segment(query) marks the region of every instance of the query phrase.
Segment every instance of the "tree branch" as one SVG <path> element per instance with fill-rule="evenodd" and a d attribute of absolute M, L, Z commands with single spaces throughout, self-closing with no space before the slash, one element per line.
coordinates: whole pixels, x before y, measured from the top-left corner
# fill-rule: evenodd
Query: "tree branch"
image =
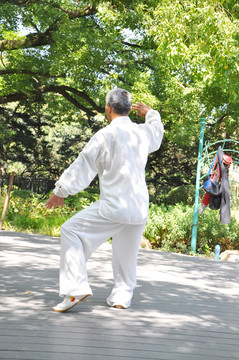
<path fill-rule="evenodd" d="M 42 33 L 38 31 L 35 33 L 31 33 L 22 38 L 11 40 L 4 39 L 0 41 L 0 50 L 14 50 L 22 48 L 29 48 L 41 46 L 48 45 L 54 42 L 52 38 L 51 32 L 56 31 L 58 26 L 59 20 L 57 19 L 47 30 L 46 32 Z M 59 5 L 55 4 L 53 6 L 67 13 L 70 19 L 78 18 L 87 16 L 95 14 L 97 10 L 95 7 L 90 5 L 85 8 L 81 10 L 77 10 L 73 12 L 62 8 Z M 26 5 L 30 3 L 36 3 L 40 1 L 32 0 L 20 0 L 16 1 L 14 0 L 10 1 L 10 0 L 6 2 L 21 6 L 22 5 Z"/>
<path fill-rule="evenodd" d="M 228 116 L 230 114 L 226 114 L 226 113 L 222 115 L 218 118 L 217 117 L 213 123 L 207 123 L 208 128 L 209 127 L 212 127 L 216 125 L 216 124 L 220 124 L 224 118 Z"/>
<path fill-rule="evenodd" d="M 111 65 L 116 66 L 114 65 L 119 66 L 125 68 L 129 68 L 129 63 L 128 63 L 125 61 L 118 62 L 116 61 L 104 61 L 104 64 L 108 66 Z M 134 66 L 137 65 L 141 65 L 146 66 L 150 69 L 155 70 L 155 68 L 147 62 L 150 59 L 144 59 L 142 60 L 134 60 Z M 106 73 L 106 71 L 101 69 L 101 71 Z"/>
<path fill-rule="evenodd" d="M 98 112 L 103 113 L 105 111 L 104 107 L 99 106 L 85 93 L 74 88 L 68 86 L 64 86 L 64 85 L 62 86 L 56 86 L 56 88 L 61 88 L 66 91 L 69 91 L 78 96 L 84 99 Z"/>
<path fill-rule="evenodd" d="M 87 16 L 92 15 L 94 15 L 97 11 L 97 10 L 93 5 L 89 5 L 84 8 L 80 10 L 71 11 L 67 9 L 61 7 L 60 5 L 56 4 L 52 4 L 52 6 L 68 14 L 70 20 L 71 19 L 78 18 Z M 3 3 L 9 3 L 18 6 L 22 6 L 37 3 L 44 3 L 44 1 L 34 0 L 5 0 L 7 1 L 0 0 L 0 4 Z"/>
<path fill-rule="evenodd" d="M 7 0 L 5 1 L 0 1 L 0 3 L 8 3 L 19 6 L 30 4 L 35 3 L 39 3 L 39 0 Z"/>
<path fill-rule="evenodd" d="M 223 114 L 220 118 L 216 119 L 219 121 L 217 122 L 221 122 L 224 118 L 228 116 L 228 114 Z"/>
<path fill-rule="evenodd" d="M 127 45 L 129 46 L 138 48 L 142 49 L 144 48 L 140 45 L 132 43 L 127 42 L 122 40 L 122 42 L 121 40 L 122 44 Z"/>
<path fill-rule="evenodd" d="M 66 91 L 62 89 L 63 90 L 59 89 L 58 90 L 57 92 L 63 96 L 70 102 L 78 108 L 83 111 L 88 115 L 93 117 L 94 116 L 96 115 L 92 110 L 87 108 L 81 104 L 73 97 Z M 53 89 L 52 91 L 54 91 Z"/>
<path fill-rule="evenodd" d="M 29 48 L 47 45 L 52 43 L 53 41 L 51 36 L 51 32 L 54 28 L 50 28 L 44 33 L 31 33 L 22 38 L 14 40 L 1 40 L 0 43 L 0 50 L 14 50 L 22 48 Z"/>
<path fill-rule="evenodd" d="M 30 122 L 29 119 L 33 117 L 39 118 L 39 117 L 44 120 L 42 122 L 41 120 L 41 125 L 47 125 L 51 124 L 48 122 L 52 120 L 52 117 L 45 114 L 39 114 L 39 112 L 33 113 L 31 111 L 31 115 L 24 113 L 18 111 L 19 105 L 20 104 L 18 104 L 13 111 L 5 108 L 4 107 L 0 107 L 0 114 L 4 116 L 9 121 L 12 119 L 16 118 L 20 118 L 29 123 Z M 43 122 L 46 121 L 47 119 L 47 122 Z"/>
<path fill-rule="evenodd" d="M 63 96 L 70 102 L 90 116 L 94 116 L 97 114 L 91 109 L 86 107 L 79 102 L 76 98 L 69 94 L 70 92 L 76 95 L 85 100 L 98 112 L 102 113 L 104 112 L 104 108 L 96 104 L 87 94 L 83 92 L 68 86 L 53 86 L 55 85 L 45 86 L 45 85 L 40 87 L 36 90 L 25 92 L 20 92 L 0 97 L 0 104 L 6 104 L 12 102 L 22 101 L 27 99 L 32 96 L 37 97 L 41 97 L 45 93 L 52 92 L 57 93 Z"/>
<path fill-rule="evenodd" d="M 59 5 L 55 5 L 55 7 L 64 12 L 68 14 L 70 20 L 71 19 L 78 18 L 87 16 L 92 15 L 93 15 L 97 12 L 96 8 L 92 5 L 88 5 L 88 6 L 81 10 L 79 10 L 71 11 L 63 8 Z"/>
<path fill-rule="evenodd" d="M 70 19 L 72 19 L 86 16 L 93 15 L 97 12 L 96 8 L 92 5 L 89 5 L 84 8 L 85 9 L 79 10 L 71 11 L 61 7 L 60 5 L 56 4 L 52 4 L 52 6 L 68 14 Z M 0 0 L 0 4 L 3 3 L 9 3 L 18 6 L 22 6 L 37 3 L 44 3 L 44 1 L 34 0 L 5 0 L 7 1 Z"/>
<path fill-rule="evenodd" d="M 133 86 L 133 84 L 131 83 L 127 83 L 127 81 L 125 81 L 123 77 L 118 76 L 118 79 L 125 84 L 129 86 Z M 105 74 L 110 76 L 112 74 L 110 72 L 105 70 L 106 69 L 100 68 L 100 71 Z"/>
<path fill-rule="evenodd" d="M 6 75 L 17 74 L 23 74 L 35 76 L 39 76 L 49 78 L 49 77 L 56 78 L 65 78 L 66 76 L 66 74 L 57 75 L 53 75 L 46 73 L 38 72 L 34 72 L 26 70 L 14 69 L 9 69 L 7 70 L 0 70 L 0 76 Z"/>
<path fill-rule="evenodd" d="M 28 97 L 27 94 L 20 92 L 18 93 L 11 94 L 4 96 L 0 96 L 0 104 L 5 104 L 13 102 L 15 102 L 23 100 L 27 100 Z"/>

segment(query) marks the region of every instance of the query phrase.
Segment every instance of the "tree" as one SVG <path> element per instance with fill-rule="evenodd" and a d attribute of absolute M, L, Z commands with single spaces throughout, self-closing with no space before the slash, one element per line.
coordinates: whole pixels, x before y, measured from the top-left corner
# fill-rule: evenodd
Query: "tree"
<path fill-rule="evenodd" d="M 158 76 L 164 79 L 160 94 L 163 106 L 172 120 L 177 118 L 177 122 L 171 129 L 170 138 L 177 142 L 184 142 L 194 138 L 193 133 L 198 135 L 193 121 L 198 121 L 200 114 L 210 119 L 211 125 L 215 125 L 214 137 L 222 134 L 222 128 L 227 137 L 238 137 L 238 122 L 239 110 L 237 105 L 238 101 L 238 90 L 239 75 L 237 61 L 239 54 L 238 42 L 239 38 L 238 26 L 239 8 L 236 1 L 163 1 L 164 7 L 160 2 L 154 12 L 154 17 L 149 24 L 149 32 L 154 39 L 158 49 L 154 58 L 154 66 L 159 68 Z M 181 129 L 186 132 L 187 136 L 182 135 Z"/>
<path fill-rule="evenodd" d="M 0 142 L 1 166 L 0 170 L 2 175 L 5 175 L 8 161 L 14 162 L 15 166 L 19 165 L 19 170 L 23 172 L 27 172 L 31 174 L 36 168 L 39 171 L 45 171 L 42 169 L 50 168 L 50 160 L 52 157 L 52 144 L 49 144 L 45 139 L 46 134 L 44 129 L 45 125 L 49 125 L 49 121 L 46 123 L 43 116 L 38 113 L 29 115 L 18 111 L 18 108 L 13 109 L 8 109 L 0 108 Z"/>
<path fill-rule="evenodd" d="M 41 115 L 55 123 L 69 123 L 78 120 L 81 130 L 80 141 L 87 141 L 84 132 L 87 127 L 94 133 L 103 124 L 97 120 L 104 111 L 104 100 L 106 92 L 114 86 L 123 87 L 131 91 L 134 101 L 143 101 L 160 110 L 165 126 L 165 138 L 160 152 L 152 155 L 148 165 L 148 178 L 154 187 L 163 184 L 177 185 L 190 183 L 194 179 L 199 129 L 199 119 L 202 115 L 208 117 L 210 125 L 206 132 L 206 138 L 228 137 L 237 139 L 239 130 L 238 117 L 238 41 L 239 37 L 238 26 L 239 8 L 236 1 L 198 0 L 175 1 L 165 0 L 78 1 L 68 0 L 10 0 L 1 2 L 0 15 L 3 20 L 0 26 L 1 31 L 0 44 L 1 57 L 0 61 L 0 105 L 5 109 L 10 106 L 18 107 L 18 111 L 31 116 L 36 107 Z M 139 121 L 133 113 L 132 119 Z"/>

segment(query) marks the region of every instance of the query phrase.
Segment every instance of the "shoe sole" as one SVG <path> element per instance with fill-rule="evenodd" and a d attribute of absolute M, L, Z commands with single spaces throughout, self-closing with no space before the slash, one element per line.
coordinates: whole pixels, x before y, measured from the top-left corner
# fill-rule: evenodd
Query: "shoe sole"
<path fill-rule="evenodd" d="M 66 309 L 62 310 L 58 310 L 53 308 L 52 310 L 56 312 L 62 312 L 62 313 L 67 311 L 71 309 L 85 299 L 89 296 L 91 295 L 87 295 L 85 296 L 79 300 L 71 306 Z"/>
<path fill-rule="evenodd" d="M 114 308 L 123 309 L 125 309 L 125 307 L 121 305 L 114 305 Z"/>

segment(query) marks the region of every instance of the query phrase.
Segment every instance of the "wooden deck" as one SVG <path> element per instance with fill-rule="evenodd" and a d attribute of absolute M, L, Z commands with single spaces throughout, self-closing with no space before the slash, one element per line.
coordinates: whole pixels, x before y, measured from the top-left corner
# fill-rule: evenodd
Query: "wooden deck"
<path fill-rule="evenodd" d="M 111 246 L 105 243 L 88 262 L 89 278 L 95 295 L 65 314 L 55 313 L 50 308 L 59 301 L 58 288 L 59 239 L 45 236 L 6 232 L 2 231 L 0 235 L 0 265 L 1 269 L 0 304 L 0 359 L 45 360 L 122 360 L 135 359 L 186 360 L 239 359 L 239 264 L 227 262 L 215 262 L 214 260 L 146 250 L 139 250 L 138 283 L 131 308 L 126 310 L 114 309 L 107 306 L 105 299 L 109 293 L 112 285 L 111 258 Z"/>

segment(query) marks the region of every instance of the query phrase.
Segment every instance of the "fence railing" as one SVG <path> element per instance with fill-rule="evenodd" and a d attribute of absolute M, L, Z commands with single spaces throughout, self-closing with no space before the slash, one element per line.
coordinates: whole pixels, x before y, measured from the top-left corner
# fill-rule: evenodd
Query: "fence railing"
<path fill-rule="evenodd" d="M 17 176 L 17 174 L 14 178 L 13 189 L 16 188 L 27 190 L 38 193 L 39 194 L 45 194 L 49 192 L 50 190 L 54 189 L 55 180 L 41 178 L 31 177 L 27 177 Z M 5 176 L 0 176 L 0 184 L 1 194 L 2 192 L 4 187 L 7 187 L 9 183 L 10 178 L 10 174 Z"/>

